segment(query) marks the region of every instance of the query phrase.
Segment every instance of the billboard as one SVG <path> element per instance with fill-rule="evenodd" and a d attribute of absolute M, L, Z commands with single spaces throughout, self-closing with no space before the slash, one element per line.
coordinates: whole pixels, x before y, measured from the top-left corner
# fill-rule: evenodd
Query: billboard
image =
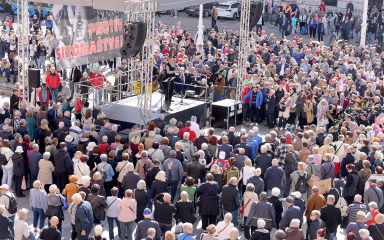
<path fill-rule="evenodd" d="M 123 12 L 95 9 L 89 6 L 79 6 L 59 5 L 55 4 L 52 8 L 54 41 L 55 52 L 56 68 L 60 70 L 90 63 L 102 61 L 120 56 L 119 50 L 122 46 L 123 42 L 124 30 Z"/>

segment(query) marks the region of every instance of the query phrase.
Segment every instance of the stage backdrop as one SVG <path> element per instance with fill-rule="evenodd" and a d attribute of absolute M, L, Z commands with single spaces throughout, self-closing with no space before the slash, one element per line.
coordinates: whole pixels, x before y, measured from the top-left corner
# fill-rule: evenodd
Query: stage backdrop
<path fill-rule="evenodd" d="M 120 56 L 119 50 L 122 46 L 123 41 L 124 29 L 123 12 L 119 12 L 95 9 L 89 6 L 77 6 L 59 5 L 55 4 L 52 9 L 53 17 L 53 31 L 55 34 L 55 40 L 54 40 L 56 64 L 58 70 L 64 69 L 85 64 L 102 61 Z"/>

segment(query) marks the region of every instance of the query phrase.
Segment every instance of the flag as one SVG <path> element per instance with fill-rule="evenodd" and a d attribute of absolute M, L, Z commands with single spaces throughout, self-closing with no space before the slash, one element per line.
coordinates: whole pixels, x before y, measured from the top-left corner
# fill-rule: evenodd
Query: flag
<path fill-rule="evenodd" d="M 378 133 L 383 132 L 377 121 L 376 117 L 375 120 L 375 124 L 374 125 L 375 137 L 376 137 Z"/>

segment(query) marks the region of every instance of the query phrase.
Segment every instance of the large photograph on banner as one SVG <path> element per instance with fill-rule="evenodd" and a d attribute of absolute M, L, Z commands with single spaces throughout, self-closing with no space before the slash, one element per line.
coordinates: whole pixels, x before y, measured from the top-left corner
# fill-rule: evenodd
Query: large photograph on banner
<path fill-rule="evenodd" d="M 57 70 L 60 70 L 72 67 L 118 57 L 120 56 L 119 50 L 122 46 L 123 42 L 124 29 L 123 12 L 119 12 L 93 9 L 92 7 L 84 6 L 53 5 L 52 9 L 53 19 L 53 31 L 55 35 L 55 57 Z"/>

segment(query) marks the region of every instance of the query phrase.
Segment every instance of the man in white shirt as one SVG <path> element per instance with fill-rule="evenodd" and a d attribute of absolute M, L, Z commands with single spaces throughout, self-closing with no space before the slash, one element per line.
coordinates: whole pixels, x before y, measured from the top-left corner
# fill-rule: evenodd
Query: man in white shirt
<path fill-rule="evenodd" d="M 35 237 L 33 233 L 29 231 L 28 225 L 25 221 L 26 217 L 28 213 L 28 210 L 24 208 L 23 208 L 18 211 L 18 219 L 15 220 L 14 227 L 15 231 L 14 240 L 22 240 L 24 236 L 25 239 L 30 239 L 35 240 Z"/>

